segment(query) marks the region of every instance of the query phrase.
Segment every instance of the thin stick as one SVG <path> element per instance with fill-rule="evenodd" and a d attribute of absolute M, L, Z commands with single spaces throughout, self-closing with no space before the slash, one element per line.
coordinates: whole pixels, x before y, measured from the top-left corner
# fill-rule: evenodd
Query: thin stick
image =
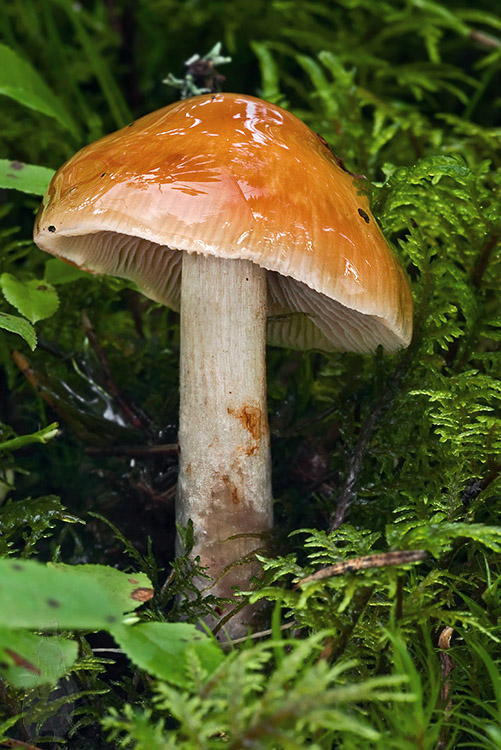
<path fill-rule="evenodd" d="M 14 362 L 23 375 L 24 375 L 30 384 L 49 405 L 57 411 L 58 411 L 57 406 L 55 401 L 49 393 L 48 389 L 45 385 L 43 377 L 38 374 L 32 367 L 30 362 L 23 354 L 16 350 L 14 350 L 11 355 Z"/>
<path fill-rule="evenodd" d="M 298 581 L 294 586 L 295 589 L 306 583 L 358 571 L 364 569 L 381 567 L 402 565 L 421 561 L 425 559 L 427 555 L 426 551 L 422 550 L 400 550 L 386 553 L 378 553 L 349 559 L 327 567 Z"/>
<path fill-rule="evenodd" d="M 498 49 L 501 45 L 501 40 L 486 33 L 482 31 L 476 29 L 472 29 L 468 35 L 471 40 L 477 42 L 486 47 L 493 49 Z"/>
<path fill-rule="evenodd" d="M 456 665 L 448 652 L 451 645 L 451 640 L 455 633 L 454 628 L 447 626 L 442 629 L 438 639 L 438 648 L 441 649 L 440 656 L 440 660 L 443 682 L 440 695 L 444 713 L 444 722 L 441 728 L 439 737 L 438 750 L 442 750 L 448 746 L 448 737 L 449 731 L 447 722 L 450 718 L 451 712 L 453 708 L 453 701 L 451 693 L 451 673 Z"/>
<path fill-rule="evenodd" d="M 21 748 L 25 750 L 42 750 L 39 747 L 34 745 L 10 738 L 4 738 L 0 740 L 0 746 L 14 748 Z"/>
<path fill-rule="evenodd" d="M 251 633 L 245 636 L 231 640 L 228 640 L 220 643 L 221 648 L 229 647 L 233 646 L 233 645 L 246 642 L 249 639 L 256 639 L 263 638 L 269 636 L 273 634 L 273 629 L 267 629 L 255 633 Z M 288 630 L 295 627 L 299 627 L 298 623 L 295 621 L 293 622 L 287 623 L 280 626 L 280 630 L 283 631 Z"/>

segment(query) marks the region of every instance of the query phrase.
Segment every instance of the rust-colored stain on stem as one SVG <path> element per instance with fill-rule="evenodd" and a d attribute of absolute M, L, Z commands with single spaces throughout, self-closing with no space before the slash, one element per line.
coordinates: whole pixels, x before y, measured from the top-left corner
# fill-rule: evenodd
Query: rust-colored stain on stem
<path fill-rule="evenodd" d="M 239 505 L 240 501 L 238 493 L 238 489 L 236 485 L 230 478 L 229 474 L 225 474 L 221 477 L 223 484 L 224 488 L 228 491 L 231 501 L 235 505 Z"/>
<path fill-rule="evenodd" d="M 259 450 L 259 444 L 263 435 L 263 431 L 266 430 L 266 424 L 263 418 L 261 408 L 254 406 L 246 405 L 239 409 L 227 408 L 228 413 L 238 419 L 245 430 L 247 430 L 252 438 L 253 443 L 242 448 L 246 455 L 251 455 Z"/>

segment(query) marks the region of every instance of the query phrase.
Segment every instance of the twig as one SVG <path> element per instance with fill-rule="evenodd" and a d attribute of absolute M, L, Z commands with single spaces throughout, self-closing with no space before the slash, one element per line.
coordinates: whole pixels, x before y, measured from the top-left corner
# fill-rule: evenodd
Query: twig
<path fill-rule="evenodd" d="M 450 697 L 451 683 L 450 675 L 455 665 L 453 660 L 447 652 L 450 647 L 451 639 L 455 632 L 452 627 L 446 626 L 441 630 L 438 640 L 438 647 L 442 650 L 440 654 L 440 659 L 442 675 L 444 680 L 441 690 L 441 700 L 444 706 L 445 722 L 447 722 L 452 708 L 452 697 Z M 448 746 L 446 732 L 447 734 L 447 724 L 444 724 L 441 729 L 439 742 L 438 746 L 439 750 Z"/>
<path fill-rule="evenodd" d="M 484 46 L 493 49 L 499 49 L 501 46 L 501 40 L 486 33 L 477 29 L 471 29 L 468 35 L 468 38 L 483 45 Z"/>
<path fill-rule="evenodd" d="M 27 358 L 17 350 L 14 350 L 11 355 L 14 362 L 18 368 L 32 386 L 39 394 L 51 407 L 57 411 L 57 407 L 54 399 L 50 396 L 47 388 L 44 383 L 43 378 L 32 368 L 31 364 Z"/>
<path fill-rule="evenodd" d="M 71 360 L 72 354 L 62 349 L 53 342 L 46 339 L 39 335 L 38 338 L 38 349 L 46 351 L 55 357 L 64 361 Z"/>
<path fill-rule="evenodd" d="M 134 457 L 137 456 L 145 456 L 159 454 L 179 454 L 179 445 L 175 443 L 173 444 L 165 444 L 146 446 L 111 446 L 101 447 L 89 446 L 85 448 L 85 452 L 90 455 L 126 456 Z"/>
<path fill-rule="evenodd" d="M 386 553 L 378 553 L 349 559 L 324 568 L 302 579 L 295 583 L 294 588 L 296 589 L 304 584 L 335 576 L 370 568 L 402 565 L 421 561 L 425 559 L 427 555 L 426 551 L 422 550 L 399 550 Z"/>
<path fill-rule="evenodd" d="M 438 639 L 438 647 L 443 650 L 440 656 L 443 678 L 444 676 L 444 683 L 441 692 L 441 699 L 445 704 L 447 701 L 446 710 L 450 710 L 451 706 L 451 700 L 449 699 L 450 689 L 450 681 L 449 676 L 455 664 L 450 656 L 446 651 L 450 648 L 451 639 L 454 634 L 454 629 L 448 625 L 441 632 Z"/>
<path fill-rule="evenodd" d="M 243 643 L 250 639 L 257 639 L 267 637 L 273 634 L 273 629 L 267 629 L 259 632 L 249 634 L 245 636 L 232 640 L 224 641 L 219 644 L 222 648 L 226 647 L 230 647 L 236 644 Z M 280 630 L 283 631 L 288 630 L 295 627 L 298 627 L 298 623 L 295 621 L 293 622 L 284 624 L 280 626 Z"/>
<path fill-rule="evenodd" d="M 136 481 L 129 479 L 129 483 L 132 488 L 144 492 L 151 500 L 155 504 L 171 504 L 175 497 L 177 489 L 177 484 L 175 483 L 166 490 L 162 492 L 155 490 L 153 486 L 143 479 Z"/>
<path fill-rule="evenodd" d="M 0 740 L 0 746 L 12 748 L 21 748 L 25 750 L 42 750 L 39 747 L 22 741 L 9 738 L 4 738 Z"/>
<path fill-rule="evenodd" d="M 212 633 L 215 637 L 221 629 L 224 633 L 224 627 L 230 619 L 240 612 L 248 603 L 243 600 L 239 602 L 222 617 L 219 621 L 212 629 Z"/>

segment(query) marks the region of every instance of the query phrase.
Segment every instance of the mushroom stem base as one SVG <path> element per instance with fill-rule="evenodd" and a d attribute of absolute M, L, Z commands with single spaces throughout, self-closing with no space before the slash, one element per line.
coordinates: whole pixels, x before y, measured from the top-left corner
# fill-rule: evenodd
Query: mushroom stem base
<path fill-rule="evenodd" d="M 193 521 L 195 542 L 193 557 L 198 556 L 215 583 L 199 582 L 206 592 L 219 597 L 233 597 L 233 587 L 250 589 L 250 577 L 260 571 L 254 552 L 263 545 L 262 535 L 272 527 L 272 500 L 270 470 L 270 443 L 267 417 L 265 348 L 266 336 L 266 271 L 248 261 L 223 259 L 195 254 L 183 254 L 181 305 L 180 411 L 180 467 L 176 516 L 179 524 L 186 526 L 189 520 Z M 254 611 L 248 607 L 228 622 L 227 628 L 232 638 L 241 635 L 252 622 Z"/>

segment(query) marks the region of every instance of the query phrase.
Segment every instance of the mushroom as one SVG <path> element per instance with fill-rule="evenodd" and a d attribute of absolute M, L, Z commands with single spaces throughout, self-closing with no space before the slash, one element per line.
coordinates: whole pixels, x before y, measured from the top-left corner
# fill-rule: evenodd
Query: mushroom
<path fill-rule="evenodd" d="M 40 248 L 94 272 L 132 279 L 146 296 L 181 312 L 180 393 L 178 523 L 194 522 L 194 551 L 215 581 L 209 593 L 231 597 L 234 586 L 248 589 L 250 576 L 259 570 L 253 554 L 272 523 L 269 434 L 266 401 L 265 342 L 291 348 L 373 352 L 380 344 L 389 354 L 407 345 L 411 338 L 412 301 L 407 278 L 372 216 L 361 184 L 330 151 L 324 141 L 288 111 L 256 98 L 235 93 L 197 96 L 163 108 L 82 149 L 58 170 L 51 182 L 36 220 L 34 238 Z M 233 622 L 233 636 L 250 622 L 251 616 L 245 613 Z"/>

